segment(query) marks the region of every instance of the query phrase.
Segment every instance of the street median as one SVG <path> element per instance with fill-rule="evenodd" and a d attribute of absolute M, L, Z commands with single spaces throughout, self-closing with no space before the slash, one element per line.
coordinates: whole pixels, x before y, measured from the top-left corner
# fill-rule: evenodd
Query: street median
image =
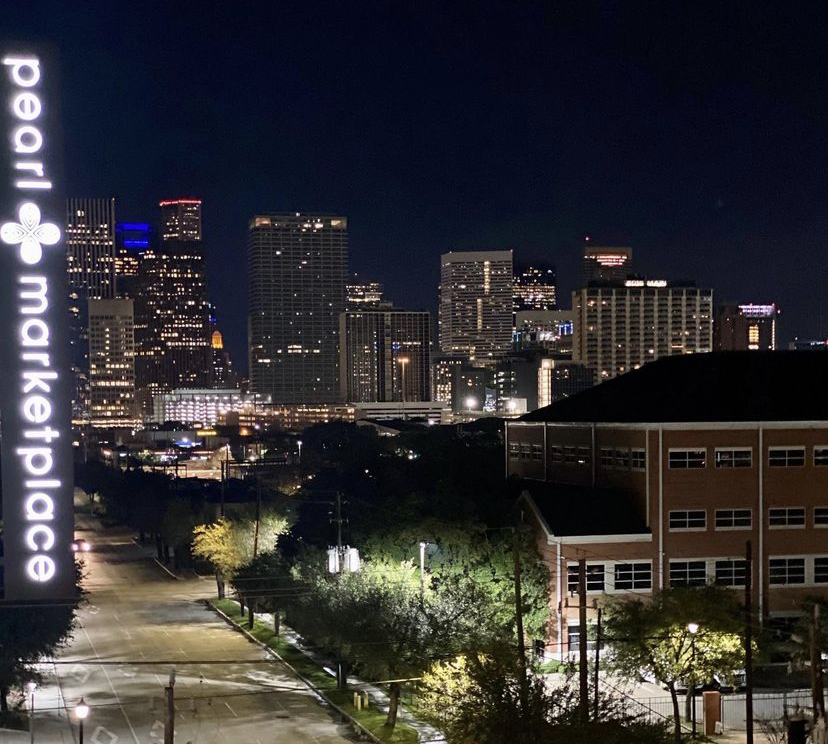
<path fill-rule="evenodd" d="M 393 727 L 385 726 L 385 715 L 374 706 L 358 710 L 353 704 L 358 688 L 349 687 L 343 690 L 338 688 L 334 677 L 317 662 L 282 637 L 277 636 L 271 627 L 255 618 L 252 630 L 248 625 L 248 614 L 241 614 L 239 604 L 231 599 L 205 600 L 206 605 L 213 610 L 228 623 L 279 660 L 311 689 L 318 697 L 335 710 L 351 725 L 359 736 L 376 743 L 419 743 L 418 732 L 410 726 L 400 722 Z"/>

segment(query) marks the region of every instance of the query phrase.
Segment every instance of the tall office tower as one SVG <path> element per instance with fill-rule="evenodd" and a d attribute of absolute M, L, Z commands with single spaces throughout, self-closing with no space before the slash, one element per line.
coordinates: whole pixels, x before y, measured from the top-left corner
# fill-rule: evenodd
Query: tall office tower
<path fill-rule="evenodd" d="M 141 253 L 135 301 L 136 355 L 136 380 L 140 413 L 145 417 L 151 416 L 153 396 L 172 389 L 192 387 L 208 387 L 211 383 L 212 352 L 203 245 L 201 241 L 166 238 L 157 249 L 150 247 Z M 162 202 L 162 219 L 167 214 Z"/>
<path fill-rule="evenodd" d="M 202 201 L 198 199 L 185 198 L 164 200 L 160 201 L 161 215 L 161 237 L 163 241 L 173 240 L 192 241 L 202 241 Z"/>
<path fill-rule="evenodd" d="M 584 260 L 583 264 L 584 280 L 584 286 L 593 283 L 622 283 L 632 271 L 632 247 L 607 247 L 593 246 L 587 242 L 584 247 Z"/>
<path fill-rule="evenodd" d="M 355 272 L 345 284 L 345 304 L 346 310 L 357 310 L 387 308 L 391 308 L 392 304 L 383 300 L 383 286 L 380 282 L 368 280 L 361 280 Z"/>
<path fill-rule="evenodd" d="M 697 352 L 711 352 L 713 343 L 713 294 L 711 289 L 701 289 L 689 284 L 669 283 L 664 280 L 627 280 L 623 285 L 586 287 L 572 292 L 572 300 L 575 319 L 574 359 L 593 369 L 597 384 L 663 356 Z"/>
<path fill-rule="evenodd" d="M 115 228 L 115 274 L 116 296 L 122 298 L 135 298 L 136 288 L 140 259 L 140 254 L 155 246 L 155 231 L 149 223 L 137 223 L 117 222 Z"/>
<path fill-rule="evenodd" d="M 133 427 L 137 421 L 135 393 L 135 350 L 133 300 L 128 299 L 89 299 L 90 423 L 97 427 Z"/>
<path fill-rule="evenodd" d="M 348 262 L 347 218 L 342 216 L 293 213 L 273 213 L 255 216 L 249 223 L 248 244 L 248 284 L 249 371 L 252 390 L 256 393 L 270 394 L 273 402 L 279 404 L 337 402 L 339 397 L 338 352 L 339 314 L 344 310 Z"/>
<path fill-rule="evenodd" d="M 67 202 L 66 235 L 67 270 L 70 302 L 69 337 L 73 385 L 72 415 L 74 421 L 83 422 L 88 418 L 90 401 L 89 376 L 89 328 L 88 299 L 115 297 L 115 285 L 114 239 L 115 233 L 115 200 L 111 198 L 68 198 Z"/>
<path fill-rule="evenodd" d="M 490 364 L 511 348 L 513 305 L 513 268 L 512 251 L 493 251 L 450 252 L 441 256 L 441 276 L 439 310 L 439 333 L 440 349 L 443 354 L 467 354 L 476 364 Z"/>
<path fill-rule="evenodd" d="M 340 397 L 347 402 L 412 401 L 429 401 L 431 392 L 430 348 L 431 344 L 431 315 L 428 311 L 383 310 L 345 311 L 340 316 Z"/>
<path fill-rule="evenodd" d="M 776 327 L 779 310 L 775 304 L 728 304 L 717 307 L 714 322 L 714 350 L 776 350 Z"/>
<path fill-rule="evenodd" d="M 548 311 L 557 309 L 556 290 L 556 272 L 555 267 L 544 263 L 516 268 L 514 279 L 514 311 L 540 310 Z"/>

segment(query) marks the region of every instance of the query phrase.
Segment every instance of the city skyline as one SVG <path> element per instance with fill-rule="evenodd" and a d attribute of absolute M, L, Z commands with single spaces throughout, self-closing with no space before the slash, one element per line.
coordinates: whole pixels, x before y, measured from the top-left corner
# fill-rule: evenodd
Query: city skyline
<path fill-rule="evenodd" d="M 442 252 L 483 247 L 515 249 L 525 260 L 555 263 L 563 298 L 579 283 L 581 241 L 633 246 L 640 269 L 713 287 L 722 301 L 772 300 L 781 308 L 780 341 L 823 334 L 824 281 L 812 269 L 824 241 L 820 205 L 825 201 L 821 82 L 825 69 L 813 43 L 827 11 L 814 7 L 793 18 L 760 6 L 749 13 L 720 7 L 708 15 L 688 7 L 645 14 L 605 4 L 571 11 L 531 3 L 516 13 L 498 3 L 469 15 L 461 4 L 443 16 L 391 7 L 345 19 L 344 10 L 321 3 L 326 28 L 295 34 L 301 14 L 288 10 L 275 31 L 266 6 L 256 6 L 260 24 L 241 33 L 241 14 L 218 8 L 191 34 L 182 34 L 184 12 L 161 29 L 145 24 L 141 8 L 73 8 L 45 2 L 41 11 L 11 22 L 11 35 L 47 34 L 60 52 L 64 86 L 66 194 L 116 196 L 123 219 L 148 220 L 159 198 L 194 195 L 203 200 L 210 286 L 233 358 L 244 360 L 244 273 L 227 271 L 240 263 L 248 218 L 266 211 L 330 211 L 350 216 L 352 268 L 363 273 L 379 265 L 388 296 L 401 305 L 435 311 L 436 260 Z M 505 57 L 494 42 L 496 28 L 523 52 Z M 749 43 L 762 28 L 774 28 L 773 45 Z M 407 42 L 412 29 L 423 40 L 416 55 Z M 168 77 L 189 81 L 186 89 L 161 85 Z M 108 72 L 125 54 L 132 62 L 115 75 Z M 256 95 L 273 81 L 274 97 Z M 401 99 L 398 82 L 415 94 Z M 325 29 L 348 27 L 342 38 Z"/>

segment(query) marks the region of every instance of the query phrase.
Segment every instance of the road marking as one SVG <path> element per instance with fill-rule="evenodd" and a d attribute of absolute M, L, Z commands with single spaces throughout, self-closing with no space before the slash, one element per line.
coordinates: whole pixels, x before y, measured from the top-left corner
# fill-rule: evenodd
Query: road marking
<path fill-rule="evenodd" d="M 238 717 L 238 715 L 233 709 L 227 701 L 224 702 L 225 705 L 235 717 Z"/>
<path fill-rule="evenodd" d="M 120 709 L 131 732 L 135 743 L 140 743 L 140 742 L 128 717 L 113 685 L 105 666 L 99 664 L 106 677 L 115 699 Z M 81 628 L 86 636 L 96 658 L 100 661 L 100 657 L 86 629 L 85 625 L 81 621 Z"/>

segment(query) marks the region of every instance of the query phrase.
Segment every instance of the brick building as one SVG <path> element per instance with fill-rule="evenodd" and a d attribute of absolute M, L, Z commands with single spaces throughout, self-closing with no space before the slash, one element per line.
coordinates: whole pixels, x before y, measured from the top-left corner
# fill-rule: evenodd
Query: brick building
<path fill-rule="evenodd" d="M 540 549 L 552 574 L 551 650 L 565 653 L 577 638 L 577 560 L 587 559 L 587 593 L 597 601 L 605 594 L 650 594 L 653 589 L 710 583 L 744 589 L 746 540 L 752 540 L 754 602 L 765 618 L 778 625 L 799 614 L 804 597 L 828 592 L 828 366 L 828 356 L 801 352 L 730 352 L 665 358 L 506 424 L 506 474 L 520 479 L 523 516 L 536 527 Z"/>

